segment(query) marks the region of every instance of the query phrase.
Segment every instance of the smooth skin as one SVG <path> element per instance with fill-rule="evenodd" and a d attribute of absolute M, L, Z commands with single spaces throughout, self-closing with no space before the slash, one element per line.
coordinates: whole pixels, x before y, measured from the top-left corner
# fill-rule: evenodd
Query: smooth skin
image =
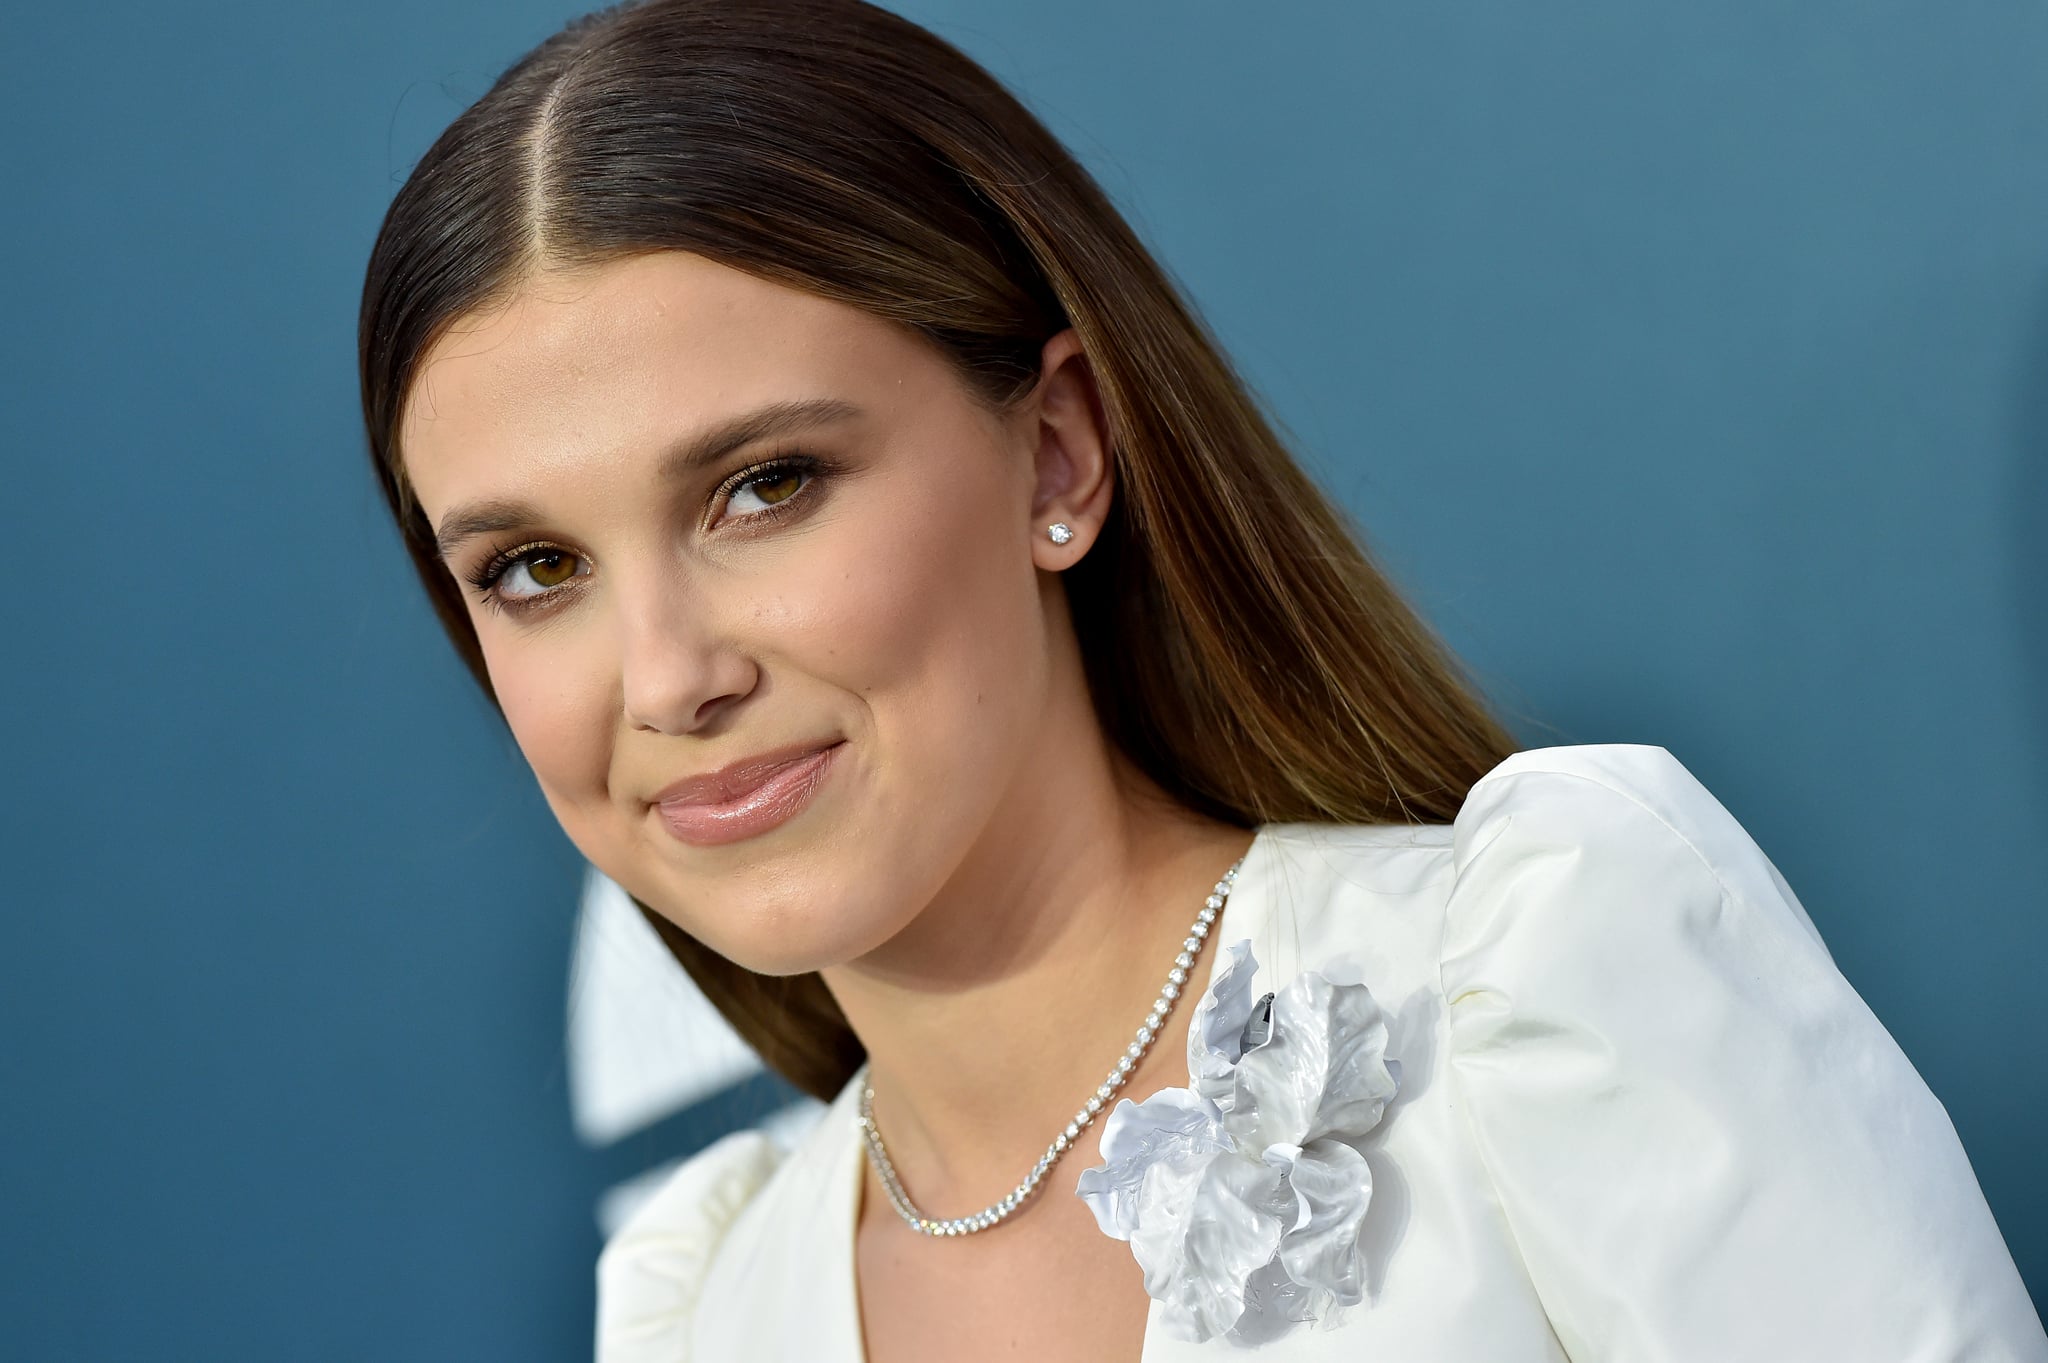
<path fill-rule="evenodd" d="M 500 303 L 459 321 L 427 353 L 401 422 L 405 468 L 458 581 L 515 558 L 490 587 L 464 586 L 491 678 L 510 728 L 565 832 L 590 862 L 723 955 L 767 974 L 820 970 L 871 1055 L 876 1116 L 910 1194 L 934 1216 L 978 1211 L 1014 1185 L 1126 1046 L 1211 883 L 1249 846 L 1252 834 L 1184 811 L 1109 748 L 1090 701 L 1060 573 L 1086 556 L 1115 496 L 1105 418 L 1085 356 L 1071 330 L 1050 338 L 1031 393 L 1000 412 L 976 398 L 941 352 L 906 328 L 686 253 L 667 251 L 533 274 Z M 1099 1156 L 1091 1133 L 1008 1224 L 965 1239 L 927 1241 L 901 1224 L 869 1172 L 855 1253 L 868 1356 L 874 1362 L 1002 1357 L 1135 1360 L 1149 1303 L 1127 1246 L 1102 1235 L 1072 1188 Z M 788 744 L 844 738 L 818 794 L 796 817 L 760 835 L 714 847 L 678 841 L 650 801 L 667 785 Z M 1181 1084 L 1193 984 L 1126 1092 Z M 769 411 L 782 428 L 689 464 L 690 446 Z M 1065 546 L 1045 534 L 1059 520 L 1075 531 Z"/>

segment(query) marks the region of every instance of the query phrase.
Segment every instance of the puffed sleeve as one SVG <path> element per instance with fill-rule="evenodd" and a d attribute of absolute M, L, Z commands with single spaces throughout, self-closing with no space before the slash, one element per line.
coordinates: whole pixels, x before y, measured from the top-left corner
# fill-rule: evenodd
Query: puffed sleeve
<path fill-rule="evenodd" d="M 1791 889 L 1727 811 L 1663 748 L 1610 745 L 1521 752 L 1479 782 L 1457 819 L 1441 978 L 1449 1010 L 1450 1075 L 1509 1228 L 1559 1339 L 1575 1363 L 2043 1363 L 2048 1341 L 1948 1117 L 1895 1042 L 1839 972 Z"/>
<path fill-rule="evenodd" d="M 693 1352 L 691 1334 L 700 1294 L 714 1254 L 734 1220 L 773 1173 L 781 1158 L 780 1148 L 758 1130 L 732 1132 L 686 1160 L 662 1186 L 608 1241 L 597 1263 L 596 1363 L 689 1363 Z"/>

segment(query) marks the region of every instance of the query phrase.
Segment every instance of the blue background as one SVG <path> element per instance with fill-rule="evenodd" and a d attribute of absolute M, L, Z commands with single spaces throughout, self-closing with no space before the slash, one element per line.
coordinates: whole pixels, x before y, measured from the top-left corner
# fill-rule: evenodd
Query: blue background
<path fill-rule="evenodd" d="M 2048 1285 L 2048 1199 L 2042 1175 L 2048 856 L 2048 6 L 2011 0 L 1933 7 L 1869 0 L 1222 4 L 1051 0 L 1022 5 L 906 4 L 1025 93 L 1127 208 L 1418 602 L 1473 664 L 1529 743 L 1636 740 L 1667 745 L 1735 810 L 1799 891 L 1846 971 L 1946 1103 L 2038 1301 Z M 0 879 L 0 1353 L 18 1359 L 563 1359 L 588 1352 L 597 1192 L 710 1129 L 713 1113 L 601 1152 L 579 1148 L 569 1127 L 561 1020 L 579 862 L 434 627 L 374 498 L 356 424 L 353 321 L 363 262 L 386 201 L 436 131 L 570 11 L 530 0 L 32 5 L 10 16 L 0 104 L 5 591 Z"/>

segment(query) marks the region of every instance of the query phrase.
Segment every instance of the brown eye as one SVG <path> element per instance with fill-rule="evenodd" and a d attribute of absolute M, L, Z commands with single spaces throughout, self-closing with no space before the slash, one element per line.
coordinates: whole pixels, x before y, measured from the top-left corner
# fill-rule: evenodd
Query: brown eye
<path fill-rule="evenodd" d="M 796 462 L 769 466 L 744 477 L 734 486 L 725 508 L 732 519 L 741 520 L 765 513 L 796 498 L 817 475 L 813 467 Z"/>
<path fill-rule="evenodd" d="M 539 545 L 521 552 L 507 564 L 492 586 L 495 596 L 509 603 L 525 603 L 544 595 L 574 578 L 591 572 L 590 565 L 582 556 L 553 546 Z"/>
<path fill-rule="evenodd" d="M 575 575 L 580 560 L 574 555 L 561 551 L 547 551 L 527 560 L 528 574 L 537 585 L 545 588 L 559 585 Z"/>

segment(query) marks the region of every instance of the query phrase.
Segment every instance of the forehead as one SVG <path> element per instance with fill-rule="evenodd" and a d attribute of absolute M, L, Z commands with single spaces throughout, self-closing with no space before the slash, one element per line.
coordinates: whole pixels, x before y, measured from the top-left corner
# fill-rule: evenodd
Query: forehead
<path fill-rule="evenodd" d="M 502 300 L 453 324 L 422 356 L 400 422 L 400 444 L 408 477 L 431 511 L 441 488 L 472 482 L 472 474 L 624 454 L 767 403 L 825 397 L 845 397 L 866 406 L 898 405 L 948 373 L 944 360 L 909 331 L 844 304 L 770 282 L 689 253 L 666 251 L 530 275 Z"/>

